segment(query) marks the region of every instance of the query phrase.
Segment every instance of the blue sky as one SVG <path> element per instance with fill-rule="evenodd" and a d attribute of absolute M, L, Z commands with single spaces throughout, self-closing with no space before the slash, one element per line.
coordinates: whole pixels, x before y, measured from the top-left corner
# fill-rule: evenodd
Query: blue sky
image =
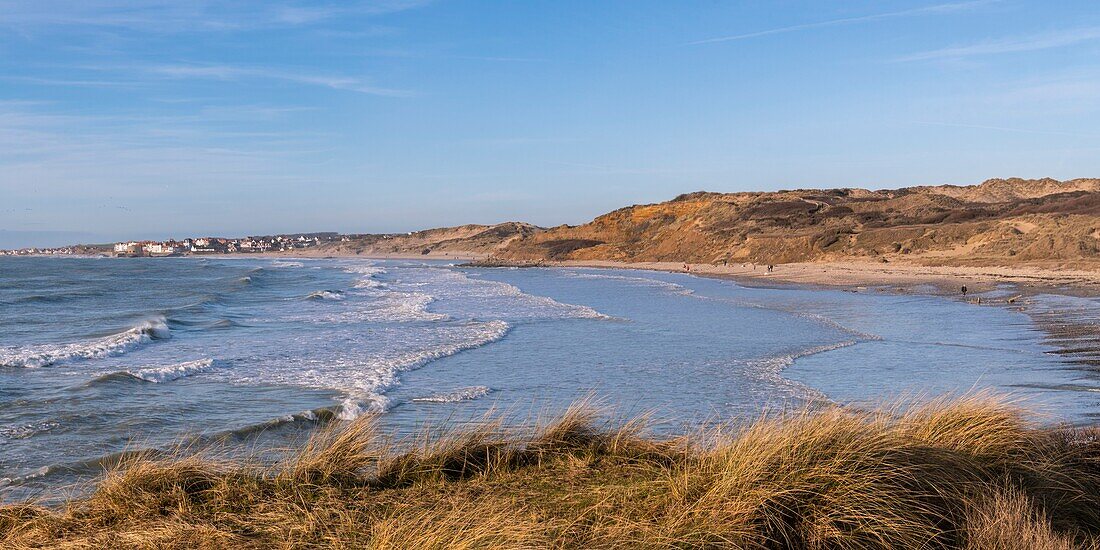
<path fill-rule="evenodd" d="M 850 186 L 877 188 L 940 183 L 970 184 L 991 177 L 1100 177 L 1100 12 L 1091 1 L 978 0 L 974 1 L 561 1 L 364 0 L 339 2 L 163 0 L 0 0 L 0 247 L 145 237 L 309 231 L 377 232 L 516 219 L 542 224 L 578 223 L 620 206 L 668 199 L 683 192 Z"/>

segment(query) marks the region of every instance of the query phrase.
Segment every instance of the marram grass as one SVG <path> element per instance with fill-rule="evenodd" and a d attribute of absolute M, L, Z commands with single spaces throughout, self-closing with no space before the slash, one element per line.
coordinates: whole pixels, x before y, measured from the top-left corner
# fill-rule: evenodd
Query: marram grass
<path fill-rule="evenodd" d="M 850 548 L 1070 549 L 1096 547 L 1100 536 L 1100 444 L 1089 433 L 1034 425 L 1024 411 L 994 397 L 974 396 L 874 411 L 837 407 L 767 417 L 743 428 L 711 428 L 689 437 L 661 439 L 644 436 L 641 421 L 615 426 L 600 423 L 590 408 L 576 406 L 555 421 L 524 431 L 488 421 L 472 428 L 441 431 L 401 444 L 382 443 L 372 418 L 330 425 L 276 466 L 220 460 L 200 453 L 170 459 L 133 456 L 106 473 L 93 492 L 54 509 L 27 504 L 0 507 L 0 548 L 152 548 Z"/>

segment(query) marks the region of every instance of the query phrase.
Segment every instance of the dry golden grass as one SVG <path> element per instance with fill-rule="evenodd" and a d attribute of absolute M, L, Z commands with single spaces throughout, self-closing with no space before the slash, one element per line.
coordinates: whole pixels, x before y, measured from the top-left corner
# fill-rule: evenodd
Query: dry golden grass
<path fill-rule="evenodd" d="M 1055 533 L 1050 524 L 1033 502 L 1018 491 L 1007 490 L 987 496 L 971 508 L 967 517 L 968 535 L 967 548 L 987 550 L 1011 550 L 1025 548 L 1036 550 L 1072 550 L 1078 547 L 1075 543 L 1072 536 Z"/>
<path fill-rule="evenodd" d="M 743 428 L 710 429 L 695 436 L 667 440 L 645 437 L 639 421 L 613 427 L 599 422 L 590 408 L 576 406 L 555 421 L 531 430 L 511 430 L 489 420 L 466 429 L 434 431 L 408 442 L 383 443 L 371 418 L 333 424 L 318 432 L 302 449 L 275 466 L 235 463 L 200 454 L 167 459 L 136 454 L 109 471 L 94 492 L 57 510 L 17 504 L 0 508 L 0 546 L 7 548 L 547 548 L 869 548 L 1060 549 L 1094 547 L 1100 532 L 1100 446 L 1090 434 L 1035 426 L 1022 411 L 1002 401 L 980 396 L 870 412 L 839 407 L 768 417 Z"/>

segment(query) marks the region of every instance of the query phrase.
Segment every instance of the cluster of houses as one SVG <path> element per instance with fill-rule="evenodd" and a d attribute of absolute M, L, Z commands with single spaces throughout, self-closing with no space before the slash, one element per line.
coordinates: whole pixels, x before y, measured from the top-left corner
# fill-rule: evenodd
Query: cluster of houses
<path fill-rule="evenodd" d="M 111 255 L 124 257 L 175 256 L 197 254 L 221 254 L 246 253 L 283 252 L 314 247 L 326 242 L 345 241 L 363 237 L 359 235 L 344 235 L 334 232 L 321 232 L 319 233 L 289 234 L 270 236 L 254 236 L 242 238 L 224 238 L 206 237 L 159 241 L 133 241 L 121 242 L 110 245 L 93 244 L 46 248 L 32 247 L 20 249 L 4 250 L 0 249 L 0 256 L 77 255 L 81 256 L 100 255 Z"/>
<path fill-rule="evenodd" d="M 20 256 L 43 255 L 73 255 L 83 253 L 74 247 L 40 248 L 29 248 L 10 250 L 0 250 L 0 256 Z"/>
<path fill-rule="evenodd" d="M 115 243 L 113 251 L 116 256 L 167 256 L 197 254 L 222 254 L 245 253 L 281 252 L 297 249 L 311 248 L 323 242 L 349 239 L 336 233 L 312 233 L 307 234 L 236 238 L 216 238 L 212 237 L 190 238 L 181 240 L 153 241 L 134 241 Z"/>

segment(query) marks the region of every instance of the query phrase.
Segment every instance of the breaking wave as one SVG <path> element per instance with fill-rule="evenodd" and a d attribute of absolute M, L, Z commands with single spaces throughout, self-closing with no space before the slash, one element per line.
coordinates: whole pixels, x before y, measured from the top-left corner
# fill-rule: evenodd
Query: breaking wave
<path fill-rule="evenodd" d="M 314 300 L 322 300 L 337 301 L 344 300 L 345 297 L 342 291 L 335 290 L 323 290 L 310 293 L 307 297 L 307 299 Z"/>
<path fill-rule="evenodd" d="M 35 435 L 49 431 L 60 425 L 58 421 L 49 420 L 36 423 L 18 426 L 8 426 L 0 428 L 0 438 L 9 439 L 26 439 Z"/>
<path fill-rule="evenodd" d="M 374 276 L 386 273 L 386 269 L 371 265 L 355 265 L 345 267 L 344 271 L 362 276 L 352 285 L 356 288 L 364 289 L 381 288 L 386 285 L 374 277 Z"/>
<path fill-rule="evenodd" d="M 293 424 L 305 425 L 316 424 L 325 424 L 337 418 L 338 408 L 334 406 L 302 411 L 297 413 L 288 414 L 263 422 L 235 429 L 205 437 L 204 439 L 216 441 L 231 438 L 244 438 L 249 436 L 266 432 L 273 429 Z"/>
<path fill-rule="evenodd" d="M 154 340 L 170 338 L 170 332 L 165 317 L 161 316 L 143 322 L 123 332 L 86 342 L 63 344 L 40 345 L 27 348 L 11 348 L 0 350 L 0 366 L 12 367 L 35 368 L 47 366 L 69 360 L 87 360 L 119 355 L 134 347 Z"/>
<path fill-rule="evenodd" d="M 428 312 L 428 306 L 435 301 L 435 297 L 429 294 L 420 292 L 391 292 L 378 302 L 376 307 L 365 312 L 364 319 L 372 321 L 430 321 L 447 319 L 447 314 Z"/>
<path fill-rule="evenodd" d="M 157 367 L 152 367 L 141 369 L 124 371 L 129 375 L 144 381 L 154 383 L 164 383 L 207 371 L 214 367 L 214 361 L 211 359 L 204 359 Z"/>
<path fill-rule="evenodd" d="M 778 387 L 785 387 L 794 389 L 803 398 L 813 401 L 827 401 L 825 394 L 809 386 L 782 376 L 782 371 L 791 366 L 796 360 L 805 357 L 856 345 L 860 340 L 848 340 L 839 342 L 812 347 L 785 354 L 758 359 L 749 360 L 745 362 L 748 374 L 757 378 L 771 383 Z"/>
<path fill-rule="evenodd" d="M 613 318 L 588 306 L 563 303 L 549 297 L 530 294 L 526 293 L 516 286 L 505 282 L 472 278 L 462 271 L 444 270 L 448 277 L 461 285 L 452 291 L 467 302 L 472 299 L 479 309 L 492 315 L 508 315 L 515 316 L 522 314 L 537 318 L 579 318 L 608 320 Z M 515 300 L 521 302 L 522 308 L 516 306 Z M 501 303 L 501 298 L 513 300 Z"/>
<path fill-rule="evenodd" d="M 217 364 L 211 359 L 197 360 L 162 366 L 155 366 L 111 372 L 97 377 L 87 382 L 84 386 L 88 387 L 111 382 L 133 382 L 164 383 L 211 370 Z"/>
<path fill-rule="evenodd" d="M 355 282 L 353 286 L 360 289 L 367 288 L 381 288 L 385 287 L 385 284 L 375 279 L 368 277 L 362 278 Z"/>
<path fill-rule="evenodd" d="M 383 293 L 379 293 L 373 301 L 365 303 L 357 303 L 355 309 L 348 309 L 320 315 L 312 313 L 294 318 L 303 321 L 329 323 L 388 322 L 400 323 L 407 322 L 441 321 L 450 318 L 447 314 L 428 311 L 428 306 L 435 301 L 435 296 L 421 292 L 408 292 L 391 291 Z"/>
<path fill-rule="evenodd" d="M 27 482 L 27 481 L 43 477 L 50 473 L 51 469 L 47 466 L 43 466 L 21 476 L 0 478 L 0 488 Z"/>
<path fill-rule="evenodd" d="M 485 396 L 489 394 L 491 390 L 486 386 L 471 386 L 447 392 L 436 393 L 426 396 L 413 398 L 412 401 L 417 402 L 442 403 L 452 403 L 477 399 Z"/>
<path fill-rule="evenodd" d="M 359 389 L 353 392 L 343 401 L 338 417 L 343 420 L 354 419 L 367 410 L 381 412 L 388 409 L 390 401 L 382 392 L 397 384 L 400 373 L 422 367 L 431 362 L 466 350 L 478 348 L 500 340 L 506 335 L 510 327 L 506 322 L 497 320 L 483 323 L 470 323 L 465 326 L 475 329 L 465 340 L 448 342 L 424 349 L 410 352 L 394 357 L 381 360 L 367 366 L 368 370 L 358 377 Z"/>

